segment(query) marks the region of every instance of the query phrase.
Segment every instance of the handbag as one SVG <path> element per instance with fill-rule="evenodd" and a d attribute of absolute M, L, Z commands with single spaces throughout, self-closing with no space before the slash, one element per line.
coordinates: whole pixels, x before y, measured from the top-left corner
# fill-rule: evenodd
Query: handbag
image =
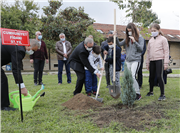
<path fill-rule="evenodd" d="M 165 73 L 168 74 L 172 73 L 172 69 L 170 68 L 168 69 L 167 70 L 166 68 Z"/>

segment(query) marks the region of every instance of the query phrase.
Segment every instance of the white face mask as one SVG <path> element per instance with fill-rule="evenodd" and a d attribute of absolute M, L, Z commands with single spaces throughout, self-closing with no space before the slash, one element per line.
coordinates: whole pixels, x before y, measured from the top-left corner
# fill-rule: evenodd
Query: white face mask
<path fill-rule="evenodd" d="M 91 51 L 92 50 L 92 46 L 91 48 L 87 47 L 86 50 Z"/>
<path fill-rule="evenodd" d="M 64 41 L 65 41 L 65 38 L 62 38 L 59 40 Z"/>
<path fill-rule="evenodd" d="M 97 58 L 98 58 L 99 55 L 98 55 L 94 53 L 93 52 L 93 56 Z"/>
<path fill-rule="evenodd" d="M 108 44 L 109 48 L 114 48 L 114 44 L 110 45 L 109 46 Z"/>
<path fill-rule="evenodd" d="M 131 36 L 132 36 L 132 32 L 128 32 L 128 35 Z"/>
<path fill-rule="evenodd" d="M 152 36 L 154 37 L 158 36 L 159 32 L 151 32 Z"/>
<path fill-rule="evenodd" d="M 35 52 L 32 50 L 27 51 L 26 49 L 26 54 L 31 55 Z"/>

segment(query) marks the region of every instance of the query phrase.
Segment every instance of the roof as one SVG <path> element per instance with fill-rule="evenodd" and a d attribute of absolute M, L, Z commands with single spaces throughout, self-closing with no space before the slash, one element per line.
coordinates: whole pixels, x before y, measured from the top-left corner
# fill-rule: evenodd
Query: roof
<path fill-rule="evenodd" d="M 168 41 L 175 42 L 180 42 L 180 30 L 163 29 L 162 29 L 161 30 L 166 38 L 167 38 Z M 93 23 L 93 25 L 94 29 L 98 31 L 103 34 L 104 34 L 105 38 L 106 37 L 108 36 L 108 32 L 111 31 L 115 30 L 114 29 L 114 25 L 112 24 L 105 24 L 97 23 Z M 126 26 L 124 25 L 116 25 L 117 35 L 118 38 L 120 39 L 124 39 L 125 37 Z M 144 38 L 147 40 L 148 40 L 151 38 L 149 37 Z M 150 33 L 150 30 L 148 30 L 148 33 Z"/>

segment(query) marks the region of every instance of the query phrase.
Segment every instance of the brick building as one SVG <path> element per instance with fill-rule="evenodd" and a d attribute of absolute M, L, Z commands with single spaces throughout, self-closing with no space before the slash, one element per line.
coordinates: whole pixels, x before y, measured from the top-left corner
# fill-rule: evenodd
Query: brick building
<path fill-rule="evenodd" d="M 176 67 L 176 68 L 180 68 L 180 30 L 163 29 L 161 29 L 161 30 L 166 38 L 167 38 L 169 45 L 170 53 L 171 57 L 173 60 L 170 66 L 171 68 Z M 112 24 L 106 24 L 94 23 L 93 25 L 94 29 L 95 29 L 101 33 L 104 34 L 104 35 L 106 38 L 109 31 L 113 31 L 114 27 L 114 25 Z M 125 37 L 126 26 L 122 25 L 117 25 L 116 28 L 117 31 L 117 35 L 120 41 L 122 41 Z M 150 38 L 145 37 L 147 38 L 145 38 L 146 41 L 146 45 L 148 45 L 148 42 Z M 144 59 L 146 58 L 146 54 L 145 52 Z M 145 61 L 143 66 L 145 67 Z M 147 32 L 150 33 L 150 30 Z"/>

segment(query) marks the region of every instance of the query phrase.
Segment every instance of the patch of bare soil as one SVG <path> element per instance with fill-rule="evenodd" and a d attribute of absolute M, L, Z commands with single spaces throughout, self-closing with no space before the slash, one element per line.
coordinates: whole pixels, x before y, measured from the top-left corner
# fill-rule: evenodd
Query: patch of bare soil
<path fill-rule="evenodd" d="M 151 121 L 155 121 L 162 118 L 169 119 L 165 114 L 165 110 L 170 109 L 179 109 L 179 104 L 177 101 L 178 104 L 171 104 L 158 102 L 154 102 L 145 106 L 138 107 L 136 103 L 132 108 L 127 108 L 129 107 L 122 104 L 119 104 L 113 105 L 106 107 L 102 107 L 103 104 L 81 93 L 79 94 L 78 94 L 68 101 L 61 105 L 65 106 L 70 109 L 75 110 L 81 110 L 76 113 L 76 115 L 88 114 L 82 117 L 85 118 L 90 118 L 98 127 L 102 128 L 108 126 L 112 122 L 118 122 L 123 125 L 124 128 L 140 130 L 146 130 L 152 128 L 150 127 L 159 126 L 159 127 L 162 125 L 156 125 Z M 93 109 L 93 113 L 86 110 Z"/>
<path fill-rule="evenodd" d="M 164 118 L 169 119 L 168 117 L 164 115 L 164 111 L 160 109 L 165 106 L 161 106 L 161 103 L 159 107 L 158 106 L 158 105 L 153 103 L 152 105 L 148 105 L 143 107 L 133 108 L 129 108 L 126 106 L 121 104 L 115 105 L 109 106 L 111 107 L 102 108 L 102 107 L 97 110 L 92 114 L 89 115 L 90 118 L 101 128 L 109 125 L 112 121 L 121 123 L 124 127 L 139 130 L 137 131 L 142 130 L 149 129 L 154 126 L 158 126 L 150 122 L 160 119 Z"/>
<path fill-rule="evenodd" d="M 70 109 L 75 110 L 85 110 L 92 109 L 97 107 L 101 107 L 103 104 L 97 101 L 92 98 L 85 95 L 81 93 L 80 93 L 76 95 L 72 98 L 66 102 L 62 104 L 64 106 Z"/>

